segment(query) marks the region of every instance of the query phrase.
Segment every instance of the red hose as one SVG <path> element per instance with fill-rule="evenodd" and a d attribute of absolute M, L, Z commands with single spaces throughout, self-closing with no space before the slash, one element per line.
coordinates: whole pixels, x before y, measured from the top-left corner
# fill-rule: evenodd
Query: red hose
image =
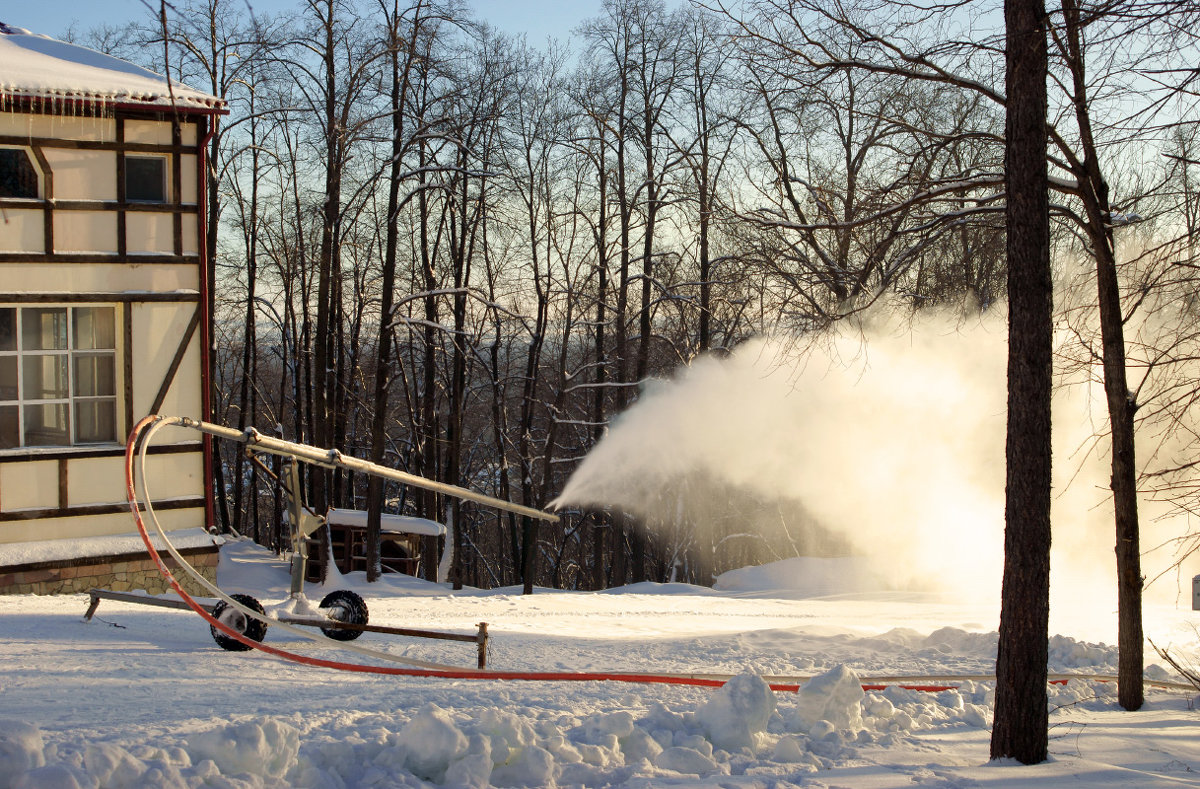
<path fill-rule="evenodd" d="M 182 588 L 163 560 L 149 537 L 137 500 L 133 466 L 134 448 L 142 431 L 159 417 L 147 415 L 131 431 L 126 448 L 126 476 L 128 500 L 140 535 L 158 570 L 184 602 L 214 628 L 248 647 L 291 661 L 307 665 L 345 671 L 389 675 L 454 679 L 528 680 L 541 681 L 619 681 L 624 682 L 718 687 L 725 684 L 725 680 L 657 674 L 579 672 L 537 672 L 491 671 L 474 669 L 444 670 L 377 666 L 316 658 L 271 646 L 251 639 L 220 622 Z M 771 685 L 773 690 L 795 692 L 799 686 L 794 684 Z"/>
<path fill-rule="evenodd" d="M 126 445 L 126 476 L 128 500 L 140 535 L 158 570 L 184 602 L 214 628 L 248 647 L 300 664 L 343 671 L 384 675 L 454 679 L 553 681 L 611 681 L 631 683 L 716 687 L 723 686 L 728 680 L 722 679 L 669 674 L 593 672 L 530 672 L 471 669 L 437 669 L 378 666 L 315 658 L 261 643 L 235 631 L 216 619 L 181 587 L 153 545 L 143 521 L 135 490 L 133 464 L 134 450 L 143 429 L 161 417 L 152 415 L 141 419 L 131 432 Z M 927 692 L 938 692 L 958 688 L 950 684 L 862 684 L 863 691 L 880 691 L 892 686 Z M 797 692 L 801 685 L 794 683 L 768 683 L 772 691 Z M 1067 680 L 1051 680 L 1062 684 Z"/>

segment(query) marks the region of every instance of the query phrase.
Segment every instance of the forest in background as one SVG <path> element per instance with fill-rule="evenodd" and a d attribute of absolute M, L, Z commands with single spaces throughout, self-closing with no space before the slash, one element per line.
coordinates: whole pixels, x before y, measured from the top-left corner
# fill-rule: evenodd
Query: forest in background
<path fill-rule="evenodd" d="M 494 31 L 456 4 L 386 0 L 304 0 L 287 16 L 251 15 L 242 0 L 177 3 L 140 24 L 89 31 L 78 42 L 145 64 L 230 103 L 211 142 L 209 258 L 215 263 L 214 420 L 344 452 L 541 509 L 648 380 L 763 334 L 804 339 L 873 309 L 906 317 L 930 308 L 969 315 L 1002 308 L 1005 300 L 1004 32 L 997 5 L 826 4 L 796 0 L 670 5 L 658 0 L 609 0 L 562 45 L 538 46 Z M 1165 3 L 1073 4 L 1052 8 L 1049 159 L 1059 327 L 1073 339 L 1058 349 L 1060 370 L 1098 370 L 1106 348 L 1097 320 L 1097 259 L 1115 253 L 1130 407 L 1140 435 L 1172 439 L 1172 452 L 1140 452 L 1139 489 L 1191 513 L 1198 490 L 1193 469 L 1196 433 L 1196 234 L 1199 230 L 1196 5 Z M 810 550 L 832 550 L 797 501 L 772 500 L 705 479 L 706 507 L 680 510 L 669 536 L 650 537 L 620 512 L 567 512 L 560 525 L 536 530 L 476 505 L 340 473 L 309 478 L 309 503 L 403 512 L 449 523 L 456 548 L 455 580 L 481 588 L 525 582 L 564 588 L 601 588 L 639 580 L 710 582 L 714 572 Z M 278 548 L 281 501 L 273 482 L 231 446 L 223 447 L 215 481 L 220 525 Z M 781 520 L 806 538 L 776 543 L 754 524 Z M 536 553 L 531 579 L 522 576 L 526 549 Z"/>

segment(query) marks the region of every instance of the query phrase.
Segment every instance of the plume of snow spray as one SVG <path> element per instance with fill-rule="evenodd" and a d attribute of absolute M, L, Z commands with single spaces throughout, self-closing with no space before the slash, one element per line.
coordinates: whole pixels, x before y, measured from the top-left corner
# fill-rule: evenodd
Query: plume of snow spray
<path fill-rule="evenodd" d="M 967 322 L 959 316 L 925 314 L 913 325 L 871 320 L 798 349 L 794 342 L 758 338 L 723 359 L 701 358 L 668 381 L 653 381 L 578 467 L 555 504 L 559 506 L 606 507 L 627 511 L 649 524 L 670 523 L 678 501 L 662 493 L 688 477 L 721 481 L 730 487 L 798 501 L 819 527 L 838 536 L 851 554 L 868 558 L 875 573 L 892 589 L 942 589 L 958 595 L 998 596 L 1003 558 L 1006 384 L 1006 324 L 1002 313 Z M 1107 425 L 1103 394 L 1097 385 L 1061 386 L 1054 405 L 1055 451 L 1053 583 L 1057 592 L 1078 596 L 1109 612 L 1115 607 L 1112 510 L 1109 499 L 1107 450 L 1094 439 Z M 1143 530 L 1159 523 L 1143 502 Z"/>

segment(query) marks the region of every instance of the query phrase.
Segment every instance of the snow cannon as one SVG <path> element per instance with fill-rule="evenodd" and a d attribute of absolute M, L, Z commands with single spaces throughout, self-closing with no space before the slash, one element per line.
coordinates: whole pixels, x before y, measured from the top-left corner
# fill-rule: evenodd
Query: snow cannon
<path fill-rule="evenodd" d="M 365 632 L 469 642 L 477 644 L 477 672 L 486 666 L 488 635 L 486 623 L 480 623 L 474 635 L 369 625 L 367 605 L 360 595 L 348 589 L 337 589 L 324 596 L 316 610 L 305 611 L 303 616 L 268 616 L 259 601 L 245 594 L 227 595 L 191 566 L 171 543 L 154 510 L 147 477 L 146 458 L 155 433 L 168 426 L 191 428 L 212 437 L 246 445 L 244 451 L 268 476 L 276 479 L 286 500 L 286 518 L 291 539 L 290 576 L 290 601 L 308 603 L 303 594 L 310 548 L 319 543 L 318 532 L 327 525 L 338 525 L 346 535 L 364 535 L 367 529 L 367 512 L 332 508 L 320 515 L 304 502 L 299 471 L 300 463 L 376 476 L 518 515 L 527 523 L 535 521 L 558 522 L 559 516 L 449 484 L 430 480 L 330 450 L 263 435 L 251 428 L 241 431 L 185 417 L 149 416 L 142 419 L 132 430 L 126 445 L 126 488 L 132 516 L 152 561 L 180 599 L 174 600 L 95 589 L 90 591 L 91 603 L 84 619 L 90 619 L 101 599 L 114 599 L 162 607 L 191 609 L 208 622 L 214 641 L 226 651 L 257 649 L 297 662 L 344 670 L 401 673 L 412 670 L 328 661 L 261 644 L 269 625 L 315 641 L 340 642 L 342 647 L 379 660 L 404 664 L 420 669 L 457 672 L 461 669 L 350 644 Z M 445 525 L 413 517 L 382 515 L 379 537 L 394 542 L 414 536 L 444 536 Z M 147 531 L 146 519 L 152 524 L 162 547 L 181 571 L 216 598 L 215 606 L 200 603 L 182 588 Z M 342 545 L 348 561 L 366 561 L 365 536 Z M 257 456 L 261 454 L 280 457 L 287 465 L 278 477 Z M 388 558 L 394 563 L 411 561 L 413 552 Z M 439 565 L 447 565 L 448 550 Z M 318 629 L 320 637 L 303 628 Z"/>

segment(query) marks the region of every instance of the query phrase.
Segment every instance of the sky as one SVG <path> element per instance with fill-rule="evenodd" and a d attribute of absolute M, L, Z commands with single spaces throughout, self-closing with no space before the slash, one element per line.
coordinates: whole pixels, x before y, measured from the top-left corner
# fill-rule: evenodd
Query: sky
<path fill-rule="evenodd" d="M 59 38 L 73 23 L 82 31 L 104 23 L 121 24 L 145 16 L 147 0 L 38 0 L 34 2 L 20 2 L 16 0 L 0 0 L 0 22 Z M 533 43 L 540 43 L 548 37 L 566 39 L 577 24 L 599 13 L 600 0 L 467 0 L 479 15 L 504 31 L 516 34 L 527 33 Z M 269 13 L 294 8 L 300 0 L 249 0 L 255 10 Z"/>

